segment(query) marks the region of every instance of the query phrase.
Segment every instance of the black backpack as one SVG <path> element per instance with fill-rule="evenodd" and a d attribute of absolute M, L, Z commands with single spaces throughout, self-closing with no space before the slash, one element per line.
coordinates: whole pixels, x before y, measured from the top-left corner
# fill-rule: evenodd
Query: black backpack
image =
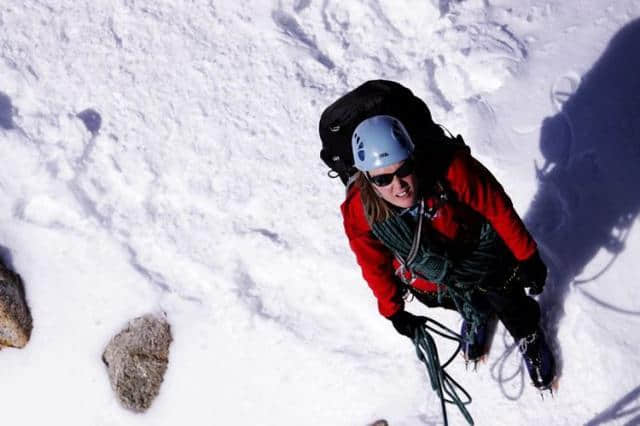
<path fill-rule="evenodd" d="M 427 105 L 407 88 L 396 82 L 384 80 L 370 80 L 342 96 L 323 111 L 319 123 L 319 132 L 322 143 L 320 157 L 331 170 L 327 174 L 333 178 L 339 177 L 345 185 L 355 172 L 351 143 L 352 134 L 358 124 L 367 118 L 377 115 L 390 115 L 401 121 L 407 130 L 415 145 L 416 153 L 427 154 L 432 151 L 445 140 L 454 140 L 465 145 L 460 136 L 454 139 L 447 137 L 441 127 L 433 121 Z"/>

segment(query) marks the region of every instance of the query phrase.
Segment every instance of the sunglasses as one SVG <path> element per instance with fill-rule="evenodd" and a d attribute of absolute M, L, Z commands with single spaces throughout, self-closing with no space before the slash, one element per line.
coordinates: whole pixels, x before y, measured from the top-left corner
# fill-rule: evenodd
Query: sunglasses
<path fill-rule="evenodd" d="M 379 187 L 387 186 L 392 183 L 394 176 L 396 176 L 399 178 L 403 178 L 408 176 L 413 173 L 415 169 L 413 161 L 407 159 L 395 172 L 391 173 L 372 176 L 367 172 L 367 176 L 370 182 Z"/>

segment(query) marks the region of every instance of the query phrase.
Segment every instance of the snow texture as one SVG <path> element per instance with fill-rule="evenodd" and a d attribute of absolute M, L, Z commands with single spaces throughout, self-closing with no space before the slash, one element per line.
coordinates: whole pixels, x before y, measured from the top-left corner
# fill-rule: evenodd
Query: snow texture
<path fill-rule="evenodd" d="M 380 317 L 344 236 L 338 207 L 344 196 L 342 184 L 329 180 L 319 157 L 318 119 L 322 110 L 344 92 L 372 78 L 397 79 L 429 104 L 435 119 L 466 138 L 474 153 L 499 178 L 539 242 L 551 270 L 549 286 L 541 297 L 544 319 L 561 371 L 557 396 L 543 401 L 529 383 L 512 340 L 498 327 L 487 362 L 475 373 L 465 371 L 461 359 L 449 371 L 474 397 L 470 410 L 478 425 L 615 425 L 640 424 L 639 285 L 638 249 L 640 126 L 639 0 L 491 0 L 322 0 L 216 1 L 80 0 L 19 0 L 0 4 L 0 191 L 0 239 L 2 259 L 22 275 L 35 327 L 25 349 L 0 351 L 0 397 L 4 424 L 134 425 L 365 425 L 383 417 L 392 426 L 441 424 L 440 406 L 409 342 Z M 104 346 L 126 320 L 151 311 L 166 311 L 174 339 L 164 384 L 151 409 L 141 416 L 119 406 L 100 359 Z M 458 315 L 412 304 L 407 308 L 459 328 Z M 451 408 L 451 425 L 465 421 Z M 442 341 L 442 356 L 454 349 Z"/>

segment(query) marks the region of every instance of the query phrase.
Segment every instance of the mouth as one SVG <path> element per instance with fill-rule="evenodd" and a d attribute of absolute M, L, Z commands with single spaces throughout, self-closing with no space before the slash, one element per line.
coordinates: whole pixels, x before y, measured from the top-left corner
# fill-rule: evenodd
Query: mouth
<path fill-rule="evenodd" d="M 411 196 L 412 192 L 412 190 L 410 189 L 406 189 L 401 192 L 396 194 L 395 197 L 400 198 L 406 198 Z"/>

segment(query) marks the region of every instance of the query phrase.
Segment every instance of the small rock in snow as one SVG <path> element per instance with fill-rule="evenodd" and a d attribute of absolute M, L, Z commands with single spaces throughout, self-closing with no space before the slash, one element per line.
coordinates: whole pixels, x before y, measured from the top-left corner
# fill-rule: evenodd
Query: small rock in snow
<path fill-rule="evenodd" d="M 125 407 L 137 412 L 147 411 L 158 392 L 168 365 L 169 346 L 172 340 L 170 327 L 165 318 L 151 314 L 143 316 L 130 321 L 125 329 L 112 338 L 103 355 L 103 361 L 107 367 L 112 387 Z"/>
<path fill-rule="evenodd" d="M 32 318 L 26 301 L 24 289 L 22 281 L 19 275 L 8 269 L 5 265 L 0 262 L 0 348 L 7 346 L 21 348 L 25 346 L 29 340 L 32 329 Z"/>

